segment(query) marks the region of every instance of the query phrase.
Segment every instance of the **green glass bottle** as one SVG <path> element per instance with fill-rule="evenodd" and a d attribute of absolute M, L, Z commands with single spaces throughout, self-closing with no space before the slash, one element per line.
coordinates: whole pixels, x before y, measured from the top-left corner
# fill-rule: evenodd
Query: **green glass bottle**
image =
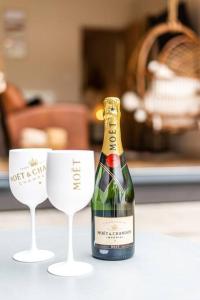
<path fill-rule="evenodd" d="M 102 151 L 96 173 L 95 189 L 91 204 L 92 210 L 92 253 L 93 257 L 106 260 L 120 260 L 127 259 L 133 256 L 135 243 L 134 232 L 134 190 L 132 180 L 126 162 L 121 140 L 120 121 L 120 99 L 113 97 L 109 97 L 104 99 L 104 138 Z"/>

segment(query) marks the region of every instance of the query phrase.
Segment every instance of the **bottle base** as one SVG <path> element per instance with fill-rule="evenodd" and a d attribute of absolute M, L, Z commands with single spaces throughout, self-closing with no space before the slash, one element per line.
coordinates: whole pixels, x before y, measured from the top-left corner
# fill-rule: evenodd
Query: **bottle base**
<path fill-rule="evenodd" d="M 105 249 L 94 248 L 92 252 L 92 256 L 97 259 L 104 260 L 112 261 L 125 260 L 132 258 L 134 254 L 134 249 L 109 249 L 105 250 Z"/>

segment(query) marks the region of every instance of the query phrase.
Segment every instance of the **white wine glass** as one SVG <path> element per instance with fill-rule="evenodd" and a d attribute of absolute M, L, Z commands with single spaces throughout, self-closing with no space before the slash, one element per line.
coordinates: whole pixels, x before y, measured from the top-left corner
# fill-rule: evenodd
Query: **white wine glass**
<path fill-rule="evenodd" d="M 48 152 L 47 165 L 47 192 L 49 199 L 53 206 L 65 213 L 68 217 L 68 244 L 67 261 L 58 263 L 49 266 L 48 271 L 54 275 L 65 276 L 78 276 L 86 274 L 92 271 L 92 267 L 90 264 L 83 262 L 78 262 L 74 260 L 72 241 L 72 231 L 73 217 L 75 213 L 85 207 L 90 201 L 92 197 L 94 189 L 95 166 L 94 165 L 94 155 L 93 151 L 81 150 L 65 150 L 61 151 L 56 151 Z"/>
<path fill-rule="evenodd" d="M 36 148 L 31 148 L 27 149 L 15 149 L 9 151 L 9 182 L 11 191 L 15 198 L 20 202 L 28 206 L 30 210 L 31 216 L 31 246 L 30 250 L 23 251 L 15 254 L 13 257 L 15 260 L 23 262 L 34 262 L 46 260 L 54 256 L 54 255 L 51 251 L 43 250 L 39 250 L 37 246 L 36 240 L 35 227 L 35 210 L 38 204 L 42 203 L 47 199 L 46 186 L 46 166 L 47 154 L 50 149 Z"/>

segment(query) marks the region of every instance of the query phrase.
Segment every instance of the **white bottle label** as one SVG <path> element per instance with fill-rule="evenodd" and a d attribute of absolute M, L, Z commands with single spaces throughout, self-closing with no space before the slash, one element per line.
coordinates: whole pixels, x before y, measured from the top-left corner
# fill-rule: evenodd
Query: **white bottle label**
<path fill-rule="evenodd" d="M 107 246 L 107 248 L 122 248 L 130 246 L 133 242 L 133 216 L 113 218 L 101 217 L 95 216 L 95 242 L 96 246 Z"/>

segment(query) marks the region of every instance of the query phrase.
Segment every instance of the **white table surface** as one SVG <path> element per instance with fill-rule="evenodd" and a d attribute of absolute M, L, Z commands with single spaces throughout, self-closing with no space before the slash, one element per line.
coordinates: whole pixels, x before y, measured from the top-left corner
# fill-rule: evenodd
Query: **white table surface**
<path fill-rule="evenodd" d="M 22 300 L 60 300 L 64 299 L 68 300 L 106 300 L 108 299 L 119 300 L 200 300 L 200 245 L 184 240 L 158 234 L 144 233 L 138 234 L 136 240 L 136 253 L 134 258 L 125 261 L 113 262 L 97 260 L 91 257 L 90 244 L 90 233 L 89 229 L 74 229 L 74 245 L 76 258 L 83 261 L 89 262 L 93 265 L 94 269 L 93 273 L 84 277 L 74 278 L 69 278 L 57 277 L 47 273 L 47 268 L 49 264 L 63 260 L 65 256 L 66 231 L 62 228 L 51 228 L 38 230 L 38 242 L 41 248 L 49 249 L 54 251 L 56 256 L 49 261 L 29 264 L 16 262 L 11 259 L 12 254 L 16 252 L 27 248 L 29 241 L 29 231 L 15 230 L 17 231 L 0 231 L 0 239 L 1 243 L 0 252 L 0 300 L 13 300 L 17 299 Z"/>

